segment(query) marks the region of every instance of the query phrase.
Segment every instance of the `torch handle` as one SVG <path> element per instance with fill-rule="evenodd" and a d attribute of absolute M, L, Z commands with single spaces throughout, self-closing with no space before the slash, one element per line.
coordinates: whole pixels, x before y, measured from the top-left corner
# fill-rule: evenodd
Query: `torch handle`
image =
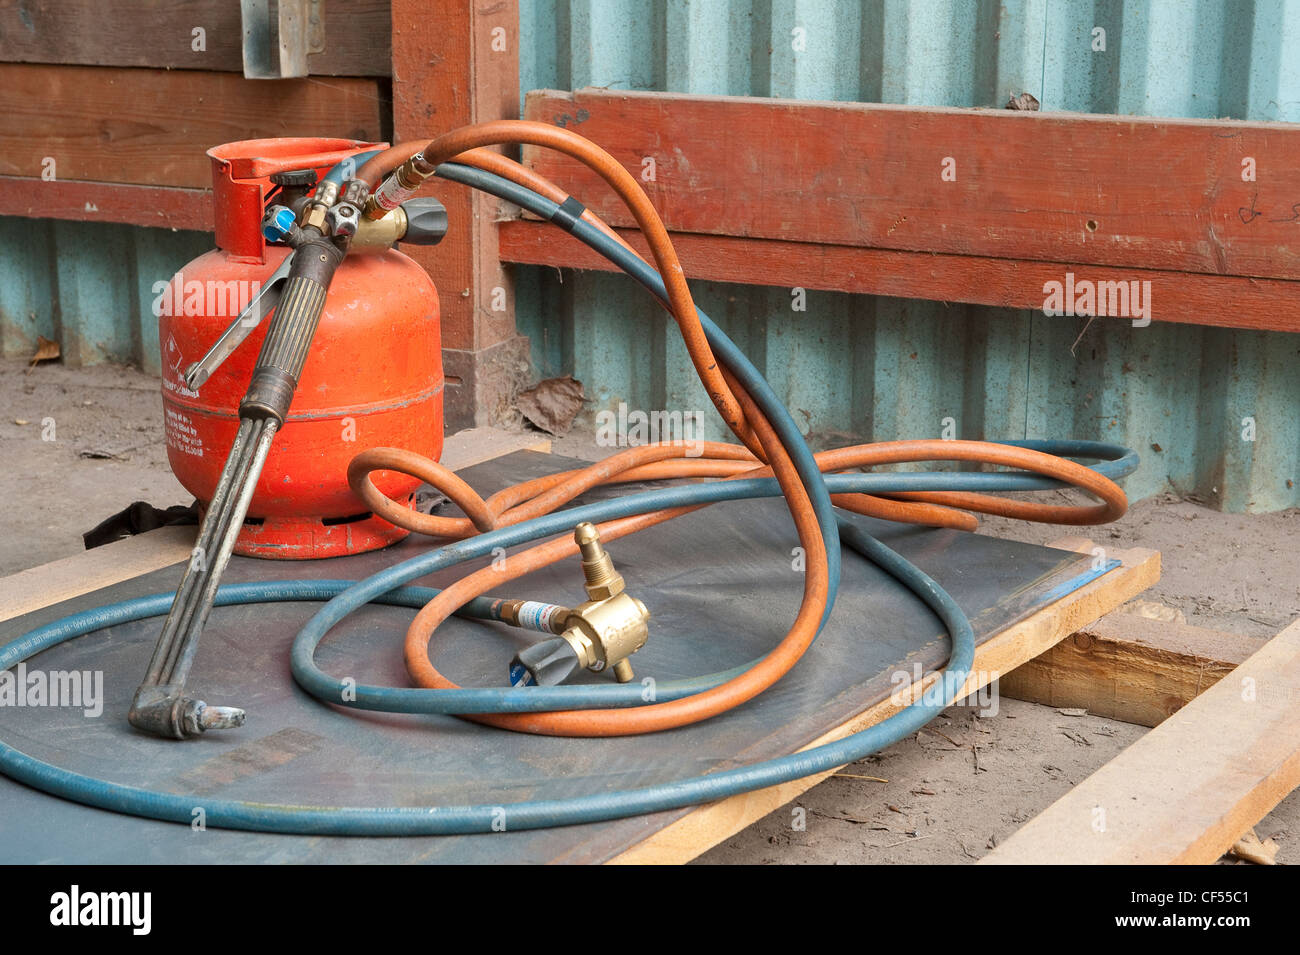
<path fill-rule="evenodd" d="M 344 253 L 326 239 L 305 242 L 296 250 L 292 267 L 271 321 L 247 391 L 240 407 L 240 417 L 257 419 L 273 418 L 282 424 L 287 414 L 324 306 L 330 283 Z"/>

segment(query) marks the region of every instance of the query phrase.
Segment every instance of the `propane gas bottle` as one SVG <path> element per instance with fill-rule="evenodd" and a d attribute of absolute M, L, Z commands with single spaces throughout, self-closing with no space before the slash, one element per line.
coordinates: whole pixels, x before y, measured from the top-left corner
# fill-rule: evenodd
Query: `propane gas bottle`
<path fill-rule="evenodd" d="M 406 447 L 436 460 L 443 441 L 443 393 L 438 296 L 424 269 L 397 250 L 385 248 L 349 253 L 337 269 L 288 414 L 261 472 L 235 552 L 242 555 L 286 559 L 335 557 L 385 547 L 409 533 L 371 514 L 347 484 L 347 466 L 356 453 L 378 446 Z M 195 392 L 184 384 L 185 369 L 205 354 L 287 256 L 290 249 L 266 243 L 260 229 L 264 208 L 275 192 L 313 181 L 350 156 L 377 145 L 349 140 L 279 139 L 231 143 L 212 149 L 216 248 L 185 265 L 164 288 L 155 285 L 154 309 L 158 312 L 166 447 L 173 473 L 204 509 L 213 493 L 238 426 L 239 408 L 269 324 L 264 319 Z M 371 478 L 382 493 L 412 508 L 419 479 L 391 472 L 376 472 Z"/>

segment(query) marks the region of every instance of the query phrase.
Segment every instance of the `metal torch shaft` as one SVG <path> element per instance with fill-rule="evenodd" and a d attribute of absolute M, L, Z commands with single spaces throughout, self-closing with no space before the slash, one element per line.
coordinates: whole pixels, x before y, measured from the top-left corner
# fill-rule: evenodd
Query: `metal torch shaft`
<path fill-rule="evenodd" d="M 242 725 L 245 711 L 234 707 L 213 707 L 184 695 L 185 684 L 224 572 L 241 531 L 273 439 L 284 422 L 324 306 L 330 282 L 344 253 L 315 229 L 310 229 L 294 254 L 294 260 L 240 408 L 240 424 L 203 521 L 196 546 L 176 594 L 148 668 L 129 713 L 129 721 L 138 728 L 158 735 L 180 738 L 192 737 L 210 729 Z"/>

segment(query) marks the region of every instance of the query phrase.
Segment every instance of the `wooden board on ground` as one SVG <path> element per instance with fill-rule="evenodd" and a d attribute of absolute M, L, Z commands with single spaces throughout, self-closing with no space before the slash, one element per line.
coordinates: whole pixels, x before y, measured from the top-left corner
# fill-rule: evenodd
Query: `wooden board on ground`
<path fill-rule="evenodd" d="M 999 688 L 1006 697 L 1058 707 L 1083 708 L 1095 715 L 1148 726 L 1157 725 L 1213 685 L 1264 645 L 1261 639 L 1118 612 L 1106 615 L 1003 677 Z"/>
<path fill-rule="evenodd" d="M 1089 777 L 980 861 L 984 864 L 1207 864 L 1215 861 L 1300 783 L 1300 620 L 1296 621 L 1217 683 Z"/>
<path fill-rule="evenodd" d="M 197 527 L 189 526 L 162 528 L 11 575 L 0 580 L 0 622 L 180 562 L 188 557 L 197 534 Z M 441 463 L 455 471 L 519 450 L 550 451 L 550 440 L 537 433 L 507 431 L 488 428 L 466 429 L 445 439 Z"/>
<path fill-rule="evenodd" d="M 963 688 L 967 695 L 1040 654 L 1076 630 L 1153 585 L 1160 577 L 1160 554 L 1154 550 L 1135 548 L 1112 553 L 1124 566 L 1100 578 L 1006 630 L 977 648 L 971 676 Z M 677 864 L 687 862 L 803 793 L 844 767 L 723 800 L 698 808 L 610 861 L 615 864 Z M 804 748 L 815 747 L 844 737 L 880 722 L 901 709 L 897 702 L 886 699 L 829 732 Z M 1089 553 L 1092 544 L 1084 541 L 1085 547 L 1071 547 Z M 1076 544 L 1076 538 L 1050 545 Z"/>

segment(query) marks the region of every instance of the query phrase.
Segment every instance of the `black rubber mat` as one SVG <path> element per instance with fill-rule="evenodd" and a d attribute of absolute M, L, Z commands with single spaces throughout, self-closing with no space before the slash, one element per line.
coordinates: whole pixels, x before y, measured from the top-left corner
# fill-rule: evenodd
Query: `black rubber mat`
<path fill-rule="evenodd" d="M 161 618 L 114 627 L 51 650 L 26 664 L 30 670 L 103 673 L 102 713 L 94 717 L 72 707 L 0 707 L 0 738 L 38 758 L 113 781 L 205 797 L 316 805 L 500 804 L 648 785 L 790 753 L 889 695 L 899 673 L 942 666 L 949 646 L 937 618 L 909 592 L 852 552 L 846 551 L 839 599 L 827 628 L 793 672 L 757 700 L 703 724 L 651 736 L 606 740 L 552 739 L 485 728 L 456 719 L 343 711 L 317 702 L 293 684 L 288 661 L 290 642 L 318 604 L 285 604 L 218 608 L 209 621 L 190 682 L 193 694 L 210 702 L 244 706 L 250 715 L 244 728 L 181 743 L 140 735 L 124 718 L 161 626 Z M 723 670 L 763 655 L 782 638 L 796 611 L 802 580 L 793 565 L 794 527 L 780 500 L 723 503 L 609 545 L 631 592 L 653 612 L 650 643 L 632 659 L 638 676 L 665 679 Z M 417 862 L 597 862 L 618 854 L 689 810 L 576 827 L 460 837 L 346 839 L 252 834 L 149 821 L 79 806 L 0 778 L 0 862 Z M 1098 575 L 1089 556 L 954 531 L 920 529 L 858 520 L 940 582 L 970 615 L 980 642 Z M 317 657 L 326 672 L 360 682 L 408 686 L 400 649 L 413 610 L 370 606 L 335 628 Z M 430 654 L 440 671 L 463 685 L 504 685 L 512 653 L 533 635 L 495 624 L 452 619 L 436 635 Z M 430 546 L 420 538 L 378 553 L 318 562 L 231 561 L 226 582 L 279 578 L 360 578 Z M 0 624 L 0 643 L 80 609 L 176 588 L 178 565 Z M 521 452 L 468 469 L 462 475 L 485 496 L 507 484 L 575 465 L 563 457 Z M 504 595 L 573 604 L 584 598 L 576 559 L 515 582 Z M 418 582 L 439 587 L 485 563 L 479 561 Z"/>

